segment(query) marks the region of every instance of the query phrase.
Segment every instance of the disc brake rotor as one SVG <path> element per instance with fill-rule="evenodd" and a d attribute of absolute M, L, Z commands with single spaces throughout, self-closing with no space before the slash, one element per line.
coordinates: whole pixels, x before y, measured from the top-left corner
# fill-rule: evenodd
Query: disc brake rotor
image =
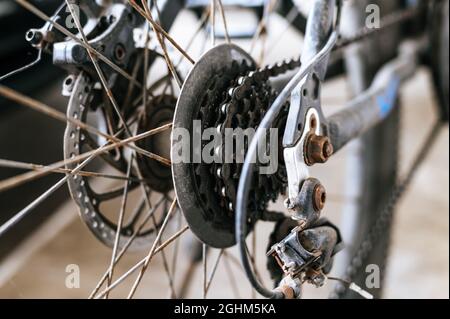
<path fill-rule="evenodd" d="M 100 204 L 123 196 L 124 181 L 120 181 L 121 187 L 102 193 L 95 190 L 94 181 L 99 180 L 92 177 L 73 175 L 68 175 L 68 183 L 70 192 L 79 209 L 82 219 L 97 238 L 108 246 L 113 247 L 118 226 L 107 216 L 106 209 Z M 65 86 L 71 93 L 66 115 L 95 127 L 105 133 L 110 133 L 107 127 L 120 127 L 116 116 L 106 106 L 108 102 L 101 90 L 97 90 L 89 75 L 82 72 L 76 78 L 72 76 L 67 78 Z M 147 106 L 147 114 L 152 115 L 151 120 L 139 116 L 138 108 L 128 108 L 125 119 L 135 131 L 143 131 L 157 127 L 161 123 L 170 122 L 175 102 L 175 97 L 163 96 L 160 100 L 164 102 L 157 104 L 152 99 Z M 68 122 L 64 137 L 64 159 L 70 159 L 87 151 L 95 149 L 107 143 L 106 139 L 90 134 L 72 122 Z M 159 164 L 154 160 L 141 156 L 137 156 L 137 166 L 148 190 L 154 190 L 165 193 L 172 188 L 169 168 L 165 167 L 158 171 Z M 91 166 L 93 170 L 107 169 L 121 172 L 125 179 L 130 159 L 130 151 L 125 148 L 117 148 L 99 155 L 96 163 Z M 137 234 L 129 249 L 140 249 L 148 246 L 154 236 L 154 227 L 146 227 Z M 120 232 L 119 248 L 123 246 L 134 233 L 136 220 L 131 219 L 130 224 L 124 224 Z M 159 150 L 156 135 L 140 141 L 140 146 L 158 154 Z M 139 187 L 140 182 L 137 177 L 136 167 L 132 166 L 129 187 L 130 192 Z M 141 214 L 146 207 L 145 205 L 138 205 L 134 214 Z M 73 169 L 78 165 L 74 163 L 65 166 L 69 169 Z M 126 136 L 124 132 L 117 137 L 122 139 Z M 171 147 L 167 137 L 167 149 Z M 162 222 L 158 220 L 157 227 Z"/>

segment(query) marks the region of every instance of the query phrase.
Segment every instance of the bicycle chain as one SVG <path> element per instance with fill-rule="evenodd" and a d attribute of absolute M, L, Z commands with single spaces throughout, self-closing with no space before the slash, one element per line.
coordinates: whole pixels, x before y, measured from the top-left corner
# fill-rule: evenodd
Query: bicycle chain
<path fill-rule="evenodd" d="M 379 212 L 378 217 L 363 241 L 354 255 L 346 271 L 345 280 L 352 281 L 358 270 L 362 267 L 364 260 L 368 257 L 371 250 L 375 247 L 374 243 L 378 241 L 383 234 L 386 227 L 392 221 L 394 209 L 399 200 L 408 188 L 410 185 L 418 169 L 425 159 L 435 141 L 442 126 L 442 122 L 439 122 L 434 125 L 432 130 L 426 139 L 419 152 L 415 158 L 413 163 L 402 181 L 395 186 L 385 205 Z M 331 297 L 342 297 L 346 290 L 343 285 L 338 285 Z"/>
<path fill-rule="evenodd" d="M 344 38 L 340 38 L 337 44 L 334 46 L 333 51 L 337 51 L 343 49 L 348 46 L 355 43 L 366 39 L 371 36 L 379 33 L 397 24 L 402 23 L 417 16 L 420 10 L 416 7 L 412 7 L 405 10 L 399 10 L 391 13 L 382 18 L 380 24 L 379 28 L 371 28 L 365 27 L 358 30 L 352 35 Z"/>

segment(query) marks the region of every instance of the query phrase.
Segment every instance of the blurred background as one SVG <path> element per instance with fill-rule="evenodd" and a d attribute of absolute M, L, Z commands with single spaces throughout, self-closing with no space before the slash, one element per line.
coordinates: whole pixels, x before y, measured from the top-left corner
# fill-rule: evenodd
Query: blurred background
<path fill-rule="evenodd" d="M 78 216 L 78 208 L 70 198 L 67 187 L 63 187 L 37 208 L 10 231 L 0 238 L 0 298 L 87 298 L 109 264 L 111 250 L 95 239 Z M 384 298 L 449 298 L 449 134 L 447 126 L 441 133 L 438 140 L 397 209 L 393 237 L 385 281 Z M 62 159 L 63 134 L 65 125 L 0 97 L 0 158 L 27 162 L 48 164 Z M 431 84 L 429 70 L 421 69 L 401 90 L 403 108 L 401 150 L 402 171 L 405 171 L 421 144 L 435 118 L 434 110 L 436 101 Z M 33 60 L 37 52 L 26 43 L 24 35 L 29 28 L 42 26 L 41 21 L 9 0 L 0 0 L 0 74 L 5 74 Z M 67 100 L 60 93 L 65 72 L 51 65 L 50 59 L 44 56 L 44 60 L 32 68 L 1 83 L 65 112 Z M 208 298 L 255 297 L 238 263 L 237 251 L 229 249 L 227 261 L 219 264 Z M 50 175 L 0 194 L 0 224 L 2 224 L 58 180 L 58 176 Z M 299 33 L 288 26 L 286 20 L 277 14 L 269 19 L 268 42 L 277 43 L 266 57 L 266 63 L 272 63 L 290 56 L 285 52 L 300 52 L 302 39 Z M 170 297 L 161 257 L 156 255 L 135 296 L 141 298 Z M 340 77 L 326 84 L 323 90 L 323 103 L 327 114 L 335 112 L 350 98 L 350 92 L 345 77 Z M 342 171 L 346 151 L 342 151 L 330 160 L 329 165 L 313 171 L 330 190 L 343 188 Z M 266 258 L 264 254 L 272 224 L 258 223 L 255 239 L 258 251 L 256 258 L 262 276 L 269 286 L 269 276 L 265 268 Z M 196 26 L 192 12 L 184 11 L 177 19 L 173 28 L 173 37 L 183 43 L 184 35 Z M 189 271 L 188 255 L 195 237 L 187 232 L 181 239 L 177 271 L 181 274 Z M 198 267 L 192 270 L 192 283 L 186 296 L 192 298 L 202 297 L 202 268 Z M 78 265 L 80 270 L 80 288 L 66 288 L 67 265 Z M 342 206 L 338 197 L 331 196 L 324 212 L 331 220 L 339 220 Z M 116 273 L 122 274 L 145 255 L 145 251 L 128 254 L 117 268 Z M 319 289 L 306 287 L 305 298 L 326 297 L 331 284 Z M 55 10 L 58 1 L 32 1 L 49 15 Z M 0 180 L 24 172 L 20 170 L 0 168 Z M 111 297 L 127 294 L 133 280 L 124 283 Z M 219 252 L 212 249 L 207 258 L 211 269 Z M 232 14 L 230 25 L 247 20 L 238 14 Z M 251 44 L 243 39 L 238 44 L 248 49 Z M 282 211 L 282 199 L 272 205 Z M 167 233 L 173 233 L 178 225 L 174 222 Z M 169 247 L 169 255 L 174 247 Z"/>

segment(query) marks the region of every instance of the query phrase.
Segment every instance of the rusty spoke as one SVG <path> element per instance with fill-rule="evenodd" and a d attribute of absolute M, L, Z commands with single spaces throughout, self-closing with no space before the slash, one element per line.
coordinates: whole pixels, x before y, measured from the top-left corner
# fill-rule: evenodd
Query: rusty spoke
<path fill-rule="evenodd" d="M 267 30 L 267 21 L 269 17 L 276 5 L 278 1 L 279 0 L 270 0 L 264 4 L 264 13 L 262 18 L 257 27 L 257 28 L 256 32 L 251 41 L 249 52 L 251 54 L 253 51 L 259 38 L 261 37 L 261 35 L 265 34 Z"/>
<path fill-rule="evenodd" d="M 163 38 L 161 34 L 151 22 L 150 21 L 150 26 L 151 24 L 152 28 L 156 35 L 157 40 L 163 52 L 163 55 L 167 65 L 173 77 L 176 81 L 179 88 L 181 88 L 182 83 L 168 54 L 166 46 Z M 146 14 L 152 21 L 153 19 L 152 14 L 148 6 L 148 4 L 146 0 L 141 0 L 142 5 L 144 8 Z M 156 6 L 156 1 L 155 4 Z"/>
<path fill-rule="evenodd" d="M 115 281 L 107 288 L 102 291 L 96 296 L 93 293 L 90 298 L 98 299 L 104 297 L 105 294 L 113 289 L 123 282 L 127 278 L 135 272 L 145 264 L 147 257 L 142 259 L 132 267 Z M 152 253 L 151 258 L 157 254 L 161 252 L 169 245 L 176 240 L 189 229 L 189 225 L 185 225 L 184 227 L 171 236 L 154 250 L 153 255 Z M 106 280 L 106 275 L 103 281 Z"/>
<path fill-rule="evenodd" d="M 137 229 L 134 230 L 133 233 L 127 241 L 121 250 L 117 255 L 114 261 L 114 264 L 117 264 L 128 249 L 134 241 L 135 239 L 145 226 L 149 220 L 151 216 L 159 207 L 165 199 L 164 197 L 160 197 L 162 198 L 157 202 L 153 208 L 149 210 L 146 216 Z M 98 291 L 106 280 L 108 275 L 110 271 L 110 268 L 108 268 L 94 289 L 89 297 L 89 299 L 93 298 Z M 129 225 L 126 226 L 129 227 Z"/>
<path fill-rule="evenodd" d="M 91 156 L 97 157 L 101 154 L 109 151 L 118 147 L 120 147 L 139 140 L 155 134 L 161 130 L 158 129 L 157 131 L 153 130 L 148 131 L 112 144 L 105 145 L 95 150 L 89 151 L 79 155 L 73 157 L 67 160 L 60 161 L 53 164 L 49 165 L 49 167 L 35 172 L 36 171 L 29 172 L 6 179 L 0 182 L 0 192 L 4 191 L 11 188 L 16 187 L 22 184 L 36 179 L 47 175 L 55 168 L 80 162 Z M 71 173 L 74 174 L 73 170 Z"/>
<path fill-rule="evenodd" d="M 130 299 L 133 297 L 136 291 L 138 286 L 142 279 L 144 274 L 148 268 L 148 266 L 153 256 L 158 243 L 160 240 L 165 229 L 172 214 L 176 209 L 177 204 L 177 200 L 175 199 L 172 203 L 169 209 L 159 230 L 155 240 L 145 260 L 144 264 L 143 264 L 139 273 L 131 289 L 127 298 Z"/>
<path fill-rule="evenodd" d="M 238 287 L 236 278 L 229 261 L 231 255 L 226 251 L 224 253 L 224 261 L 223 263 L 225 267 L 225 269 L 229 278 L 229 282 L 235 298 L 240 298 L 240 295 Z"/>
<path fill-rule="evenodd" d="M 226 18 L 224 9 L 223 5 L 222 0 L 216 0 L 218 2 L 219 8 L 219 9 L 223 23 L 224 27 L 225 34 L 225 38 L 227 43 L 231 43 L 228 30 Z"/>
<path fill-rule="evenodd" d="M 120 239 L 120 235 L 122 228 L 129 191 L 129 181 L 126 181 L 123 189 L 123 193 L 116 231 L 116 234 L 112 251 L 110 266 L 109 271 L 107 278 L 107 288 L 111 282 L 113 277 L 114 271 L 115 262 Z M 130 177 L 131 173 L 132 164 L 134 159 L 132 155 L 128 164 L 127 172 L 127 176 Z M 105 298 L 108 298 L 108 292 L 105 296 Z"/>
<path fill-rule="evenodd" d="M 48 116 L 64 122 L 64 123 L 69 122 L 80 127 L 82 129 L 94 134 L 105 138 L 116 143 L 123 141 L 116 137 L 102 132 L 96 128 L 83 122 L 78 119 L 72 117 L 68 117 L 55 109 L 41 102 L 35 100 L 16 91 L 1 85 L 0 86 L 0 95 L 11 100 L 42 113 Z M 151 152 L 145 150 L 129 142 L 124 144 L 141 154 L 158 161 L 168 166 L 171 164 L 169 160 Z M 154 129 L 151 131 L 159 132 L 171 128 L 171 123 Z"/>
<path fill-rule="evenodd" d="M 127 0 L 136 11 L 149 21 L 153 28 L 163 36 L 182 54 L 190 63 L 194 64 L 195 62 L 181 46 L 162 28 L 152 17 L 148 15 L 146 11 L 139 6 L 135 1 L 136 0 Z"/>
<path fill-rule="evenodd" d="M 208 292 L 210 287 L 213 280 L 219 264 L 222 256 L 225 250 L 223 249 L 221 249 L 217 257 L 210 275 L 206 285 L 206 289 L 205 296 Z"/>
<path fill-rule="evenodd" d="M 107 174 L 89 171 L 80 170 L 80 171 L 74 173 L 71 169 L 57 167 L 53 167 L 45 165 L 39 164 L 29 163 L 11 160 L 4 159 L 0 159 L 0 167 L 23 169 L 37 171 L 41 171 L 46 170 L 50 173 L 55 173 L 75 175 L 86 177 L 94 177 L 110 179 L 122 180 L 126 180 L 134 182 L 145 183 L 145 180 L 130 176 L 130 177 L 119 175 Z"/>

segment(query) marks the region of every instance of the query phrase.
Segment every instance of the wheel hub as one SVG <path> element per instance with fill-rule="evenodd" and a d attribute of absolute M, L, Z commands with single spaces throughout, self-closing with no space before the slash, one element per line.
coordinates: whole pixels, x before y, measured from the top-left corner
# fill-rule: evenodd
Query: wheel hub
<path fill-rule="evenodd" d="M 142 133 L 159 127 L 172 122 L 176 102 L 176 98 L 170 95 L 162 95 L 151 98 L 147 105 L 146 111 L 139 121 L 138 126 L 138 133 Z M 159 192 L 169 192 L 172 188 L 172 182 L 171 169 L 163 164 L 147 157 L 140 157 L 136 160 L 142 174 L 150 188 Z M 165 131 L 142 140 L 135 143 L 140 147 L 148 151 L 159 155 L 165 158 L 170 158 L 170 131 Z"/>

